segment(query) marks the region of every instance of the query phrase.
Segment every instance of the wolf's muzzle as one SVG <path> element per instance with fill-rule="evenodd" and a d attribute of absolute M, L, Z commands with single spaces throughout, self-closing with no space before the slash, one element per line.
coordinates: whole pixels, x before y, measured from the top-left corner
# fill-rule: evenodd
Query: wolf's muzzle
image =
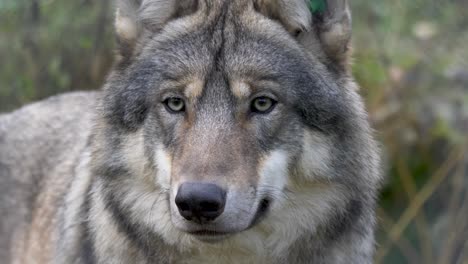
<path fill-rule="evenodd" d="M 226 200 L 226 192 L 217 185 L 210 183 L 183 183 L 179 188 L 175 200 L 175 202 L 181 215 L 187 220 L 202 223 L 212 221 L 223 213 Z"/>

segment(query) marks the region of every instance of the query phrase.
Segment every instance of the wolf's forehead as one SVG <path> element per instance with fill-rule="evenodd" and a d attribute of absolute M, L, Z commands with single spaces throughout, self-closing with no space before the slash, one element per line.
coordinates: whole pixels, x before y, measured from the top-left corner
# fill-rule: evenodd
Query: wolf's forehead
<path fill-rule="evenodd" d="M 290 49 L 284 42 L 284 37 L 271 37 L 277 33 L 281 36 L 285 32 L 275 32 L 279 29 L 256 29 L 251 27 L 237 18 L 224 12 L 213 18 L 195 26 L 186 26 L 184 31 L 177 34 L 164 42 L 163 47 L 159 52 L 159 56 L 164 57 L 165 66 L 163 70 L 168 72 L 172 79 L 182 80 L 187 95 L 196 97 L 201 95 L 206 86 L 206 82 L 217 72 L 221 72 L 233 94 L 238 97 L 244 97 L 250 94 L 251 84 L 257 81 L 270 80 L 275 76 L 281 75 L 281 67 L 288 64 L 285 60 L 285 49 Z M 184 22 L 190 24 L 190 20 L 188 19 Z M 252 20 L 255 15 L 249 16 Z"/>

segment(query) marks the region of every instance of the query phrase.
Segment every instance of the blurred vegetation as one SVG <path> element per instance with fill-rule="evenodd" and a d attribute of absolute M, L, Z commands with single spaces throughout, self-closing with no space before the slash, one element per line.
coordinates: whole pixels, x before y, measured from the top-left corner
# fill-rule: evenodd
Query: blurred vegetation
<path fill-rule="evenodd" d="M 85 89 L 98 88 L 102 82 L 112 62 L 114 38 L 112 28 L 112 2 L 108 0 L 93 1 L 89 0 L 59 1 L 53 0 L 0 0 L 0 60 L 2 64 L 0 71 L 0 110 L 9 110 L 22 104 L 58 93 L 78 89 Z"/>
<path fill-rule="evenodd" d="M 468 117 L 468 20 L 466 13 L 468 2 L 459 0 L 441 1 L 406 0 L 392 1 L 375 1 L 353 0 L 355 60 L 353 70 L 367 103 L 368 108 L 386 154 L 386 168 L 387 182 L 381 198 L 379 213 L 380 225 L 376 263 L 468 263 L 468 157 L 467 153 Z"/>
<path fill-rule="evenodd" d="M 364 96 L 385 155 L 385 172 L 387 179 L 381 198 L 379 210 L 378 250 L 375 263 L 468 263 L 468 163 L 467 146 L 468 124 L 468 33 L 468 0 L 411 0 L 377 1 L 352 0 L 354 31 L 354 63 L 353 70 Z M 100 88 L 112 62 L 114 39 L 112 26 L 113 14 L 111 0 L 0 0 L 0 111 L 8 111 L 26 103 L 65 91 Z"/>

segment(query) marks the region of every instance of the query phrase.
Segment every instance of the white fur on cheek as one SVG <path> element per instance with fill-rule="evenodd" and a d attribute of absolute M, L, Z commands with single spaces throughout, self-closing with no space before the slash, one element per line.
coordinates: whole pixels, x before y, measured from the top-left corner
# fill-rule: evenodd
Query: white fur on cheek
<path fill-rule="evenodd" d="M 144 154 L 144 140 L 142 130 L 135 132 L 131 137 L 127 137 L 123 142 L 123 154 L 126 161 L 132 172 L 138 177 L 145 177 L 145 170 L 146 160 Z"/>
<path fill-rule="evenodd" d="M 155 162 L 157 166 L 158 171 L 157 174 L 157 182 L 162 188 L 166 189 L 170 189 L 171 173 L 172 162 L 170 157 L 167 153 L 163 148 L 161 145 L 156 151 Z"/>
<path fill-rule="evenodd" d="M 260 172 L 259 189 L 261 192 L 263 188 L 270 193 L 273 192 L 280 192 L 288 182 L 288 171 L 289 157 L 285 151 L 281 150 L 273 150 L 267 157 L 263 162 L 260 168 Z"/>
<path fill-rule="evenodd" d="M 326 177 L 330 162 L 330 154 L 331 144 L 327 138 L 317 133 L 307 131 L 304 135 L 303 143 L 303 147 L 304 151 L 301 158 L 300 163 L 301 168 L 302 172 L 306 178 L 310 179 L 318 177 Z"/>

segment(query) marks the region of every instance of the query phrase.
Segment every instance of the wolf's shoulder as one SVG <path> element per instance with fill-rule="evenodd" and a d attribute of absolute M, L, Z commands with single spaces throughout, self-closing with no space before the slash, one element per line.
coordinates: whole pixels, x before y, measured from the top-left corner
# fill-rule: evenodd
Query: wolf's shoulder
<path fill-rule="evenodd" d="M 32 213 L 38 205 L 37 198 L 43 193 L 55 193 L 63 187 L 56 186 L 70 181 L 73 176 L 73 171 L 82 150 L 86 147 L 91 131 L 93 119 L 95 115 L 99 92 L 74 92 L 50 97 L 41 101 L 29 104 L 9 113 L 0 114 L 0 213 L 3 217 L 0 221 L 0 232 L 2 236 L 0 240 L 0 258 L 5 260 L 9 254 L 8 248 L 14 236 L 18 236 L 13 232 L 24 224 L 31 222 L 33 217 Z"/>
<path fill-rule="evenodd" d="M 23 168 L 28 167 L 28 164 L 37 165 L 34 161 L 48 157 L 55 156 L 60 156 L 60 153 L 65 151 L 73 145 L 87 138 L 92 126 L 92 121 L 96 112 L 97 102 L 100 92 L 73 92 L 50 97 L 41 101 L 26 105 L 12 112 L 0 115 L 0 159 L 3 163 L 10 164 L 15 163 Z"/>
<path fill-rule="evenodd" d="M 63 117 L 70 112 L 88 108 L 96 105 L 96 101 L 100 95 L 100 91 L 81 91 L 79 92 L 72 92 L 55 95 L 36 102 L 30 103 L 23 106 L 8 113 L 0 113 L 0 131 L 4 131 L 8 129 L 8 125 L 13 125 L 18 122 L 18 117 L 21 121 L 24 115 L 30 114 L 39 119 L 46 119 L 50 117 L 50 115 L 40 115 L 45 113 L 54 114 L 62 114 Z M 63 110 L 68 108 L 67 112 L 58 112 L 55 110 Z M 28 118 L 33 122 L 32 118 Z"/>
<path fill-rule="evenodd" d="M 98 92 L 73 92 L 71 93 L 66 93 L 50 97 L 43 100 L 26 105 L 18 109 L 8 113 L 4 113 L 0 114 L 0 142 L 4 143 L 11 139 L 22 137 L 25 139 L 41 134 L 46 130 L 50 131 L 56 129 L 65 128 L 73 123 L 77 125 L 81 124 L 94 113 L 100 93 Z"/>

